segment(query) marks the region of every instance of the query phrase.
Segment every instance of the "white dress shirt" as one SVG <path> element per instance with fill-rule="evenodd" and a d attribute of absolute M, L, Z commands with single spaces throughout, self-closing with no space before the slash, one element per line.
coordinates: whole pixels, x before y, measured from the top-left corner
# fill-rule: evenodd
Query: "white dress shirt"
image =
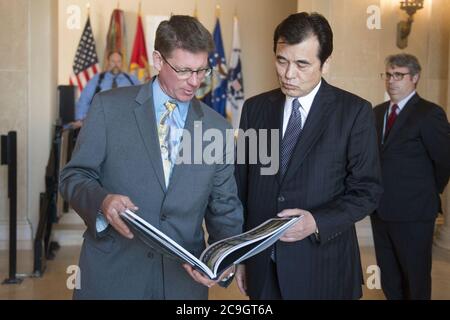
<path fill-rule="evenodd" d="M 301 97 L 294 97 L 286 96 L 284 108 L 283 121 L 283 138 L 285 133 L 290 116 L 292 112 L 292 103 L 294 99 L 298 99 L 301 105 L 299 109 L 300 113 L 301 113 L 302 127 L 303 128 L 305 124 L 310 110 L 315 97 L 321 85 L 321 80 L 316 86 L 310 93 L 305 96 Z"/>

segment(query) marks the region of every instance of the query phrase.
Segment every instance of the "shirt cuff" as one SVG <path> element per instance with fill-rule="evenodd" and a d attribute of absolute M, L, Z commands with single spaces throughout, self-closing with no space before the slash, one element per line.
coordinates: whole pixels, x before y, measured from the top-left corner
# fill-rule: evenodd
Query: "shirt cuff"
<path fill-rule="evenodd" d="M 97 233 L 102 233 L 100 232 L 105 231 L 109 224 L 109 223 L 101 212 L 102 211 L 98 211 L 96 219 L 96 229 Z"/>

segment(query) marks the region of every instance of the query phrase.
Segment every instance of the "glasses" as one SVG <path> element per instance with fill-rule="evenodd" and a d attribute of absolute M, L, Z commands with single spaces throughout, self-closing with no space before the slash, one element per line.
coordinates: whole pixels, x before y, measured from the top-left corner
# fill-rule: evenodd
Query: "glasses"
<path fill-rule="evenodd" d="M 395 81 L 399 81 L 403 80 L 404 76 L 409 74 L 411 73 L 406 73 L 394 72 L 393 74 L 388 72 L 384 73 L 381 73 L 380 75 L 383 80 L 390 81 L 392 77 Z"/>
<path fill-rule="evenodd" d="M 166 58 L 161 54 L 160 54 L 163 60 L 176 72 L 179 79 L 186 80 L 192 77 L 193 74 L 196 73 L 198 78 L 203 78 L 209 76 L 213 70 L 209 67 L 196 70 L 186 69 L 178 70 L 168 62 Z"/>

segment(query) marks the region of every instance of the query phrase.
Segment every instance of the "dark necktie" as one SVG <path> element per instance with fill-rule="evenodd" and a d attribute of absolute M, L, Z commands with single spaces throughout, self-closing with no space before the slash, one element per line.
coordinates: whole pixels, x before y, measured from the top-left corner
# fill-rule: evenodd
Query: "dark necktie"
<path fill-rule="evenodd" d="M 291 115 L 288 122 L 286 130 L 281 143 L 281 150 L 280 154 L 281 158 L 281 164 L 280 168 L 282 177 L 286 172 L 290 159 L 297 142 L 297 141 L 302 130 L 302 119 L 300 111 L 301 104 L 299 103 L 298 99 L 294 99 L 292 103 L 292 108 Z M 276 260 L 276 248 L 275 244 L 271 246 L 270 255 L 271 260 L 275 262 Z"/>
<path fill-rule="evenodd" d="M 114 89 L 118 87 L 116 79 L 116 75 L 113 79 L 112 84 L 112 89 Z"/>
<path fill-rule="evenodd" d="M 397 117 L 398 104 L 394 104 L 391 109 L 391 111 L 388 117 L 388 118 L 385 129 L 385 133 L 384 138 L 386 139 L 389 133 L 392 128 Z"/>
<path fill-rule="evenodd" d="M 301 105 L 298 99 L 294 99 L 292 103 L 292 110 L 291 115 L 288 122 L 286 130 L 281 143 L 280 162 L 281 162 L 280 169 L 283 177 L 286 172 L 287 168 L 294 149 L 297 143 L 299 137 L 302 130 L 302 119 L 301 115 L 300 110 Z"/>

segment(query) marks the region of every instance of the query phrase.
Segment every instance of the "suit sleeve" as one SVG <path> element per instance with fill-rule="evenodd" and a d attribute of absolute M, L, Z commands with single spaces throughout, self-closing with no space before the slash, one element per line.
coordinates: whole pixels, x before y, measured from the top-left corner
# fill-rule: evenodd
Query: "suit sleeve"
<path fill-rule="evenodd" d="M 421 128 L 421 134 L 423 142 L 428 153 L 433 162 L 435 170 L 435 175 L 436 183 L 439 193 L 443 192 L 448 182 L 450 173 L 450 126 L 443 110 L 439 107 L 435 107 L 427 116 L 423 126 Z"/>
<path fill-rule="evenodd" d="M 214 174 L 212 191 L 209 197 L 208 207 L 205 217 L 205 222 L 209 235 L 208 242 L 213 243 L 222 239 L 242 233 L 243 216 L 242 213 L 242 206 L 238 196 L 236 183 L 234 175 L 234 166 L 232 157 L 234 149 L 234 139 L 231 139 L 230 144 L 224 143 L 223 156 L 223 160 L 221 164 L 215 164 L 215 174 Z M 226 136 L 225 129 L 222 133 Z"/>
<path fill-rule="evenodd" d="M 339 236 L 342 232 L 346 231 L 358 221 L 370 214 L 376 209 L 382 193 L 381 180 L 381 175 L 377 142 L 377 136 L 373 112 L 369 103 L 365 103 L 360 110 L 355 119 L 347 144 L 347 171 L 345 181 L 345 192 L 339 197 L 312 211 L 317 224 L 320 236 L 320 242 L 323 244 Z"/>
<path fill-rule="evenodd" d="M 59 189 L 64 199 L 68 202 L 84 221 L 92 235 L 96 238 L 100 236 L 96 230 L 96 222 L 99 210 L 104 199 L 108 193 L 101 185 L 101 167 L 106 155 L 106 133 L 105 118 L 100 94 L 95 96 L 91 109 L 78 137 L 76 146 L 70 161 L 63 169 L 60 176 L 60 185 Z"/>

